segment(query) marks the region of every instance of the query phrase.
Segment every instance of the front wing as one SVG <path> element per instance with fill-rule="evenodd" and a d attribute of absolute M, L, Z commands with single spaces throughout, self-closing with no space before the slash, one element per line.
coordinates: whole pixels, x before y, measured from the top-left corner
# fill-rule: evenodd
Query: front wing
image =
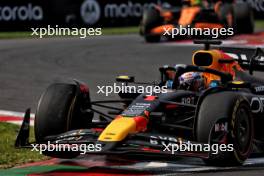
<path fill-rule="evenodd" d="M 128 154 L 126 155 L 135 154 L 143 155 L 160 156 L 184 156 L 188 157 L 209 158 L 209 152 L 201 151 L 192 151 L 184 150 L 186 151 L 179 150 L 179 146 L 183 144 L 189 144 L 206 145 L 204 144 L 195 142 L 191 142 L 177 137 L 165 134 L 155 133 L 141 133 L 133 134 L 129 135 L 126 139 L 120 142 L 104 142 L 98 141 L 98 138 L 101 133 L 103 129 L 101 128 L 81 129 L 69 131 L 58 135 L 50 136 L 46 137 L 44 142 L 40 143 L 29 143 L 29 134 L 30 112 L 31 111 L 27 110 L 19 133 L 16 140 L 15 146 L 18 148 L 32 148 L 37 146 L 40 151 L 41 145 L 54 145 L 58 147 L 63 146 L 60 144 L 67 144 L 71 148 L 78 146 L 91 144 L 94 145 L 100 145 L 100 150 L 88 150 L 84 152 L 87 154 Z M 70 151 L 74 151 L 76 154 L 76 151 L 69 149 Z M 59 151 L 63 153 L 63 149 Z"/>

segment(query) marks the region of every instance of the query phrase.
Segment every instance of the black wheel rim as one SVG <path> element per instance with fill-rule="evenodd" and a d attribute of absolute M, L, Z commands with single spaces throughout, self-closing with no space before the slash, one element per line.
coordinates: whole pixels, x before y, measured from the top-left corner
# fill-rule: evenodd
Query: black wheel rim
<path fill-rule="evenodd" d="M 247 153 L 249 149 L 251 141 L 252 136 L 251 125 L 249 118 L 250 118 L 249 112 L 248 108 L 243 105 L 237 109 L 235 120 L 235 123 L 233 128 L 234 136 L 235 144 L 234 142 L 234 147 L 238 148 L 238 150 L 242 155 Z M 212 130 L 210 138 L 211 144 L 228 144 L 228 133 L 225 131 L 221 131 L 215 132 L 217 131 Z"/>
<path fill-rule="evenodd" d="M 249 118 L 249 114 L 248 110 L 244 107 L 241 107 L 237 110 L 236 115 L 236 120 L 234 128 L 234 134 L 238 149 L 243 153 L 247 152 L 250 144 L 251 136 L 250 123 Z"/>

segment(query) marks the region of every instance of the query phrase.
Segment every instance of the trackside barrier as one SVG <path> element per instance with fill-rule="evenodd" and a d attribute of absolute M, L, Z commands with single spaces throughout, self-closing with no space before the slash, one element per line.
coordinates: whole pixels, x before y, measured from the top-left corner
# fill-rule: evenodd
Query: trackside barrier
<path fill-rule="evenodd" d="M 17 30 L 30 30 L 30 28 L 43 27 L 50 25 L 57 25 L 71 27 L 102 27 L 125 26 L 129 26 L 138 25 L 143 13 L 144 9 L 150 8 L 156 4 L 160 4 L 164 7 L 179 6 L 181 2 L 180 0 L 0 0 L 0 31 Z M 238 0 L 247 2 L 256 10 L 256 14 L 264 19 L 264 0 Z"/>

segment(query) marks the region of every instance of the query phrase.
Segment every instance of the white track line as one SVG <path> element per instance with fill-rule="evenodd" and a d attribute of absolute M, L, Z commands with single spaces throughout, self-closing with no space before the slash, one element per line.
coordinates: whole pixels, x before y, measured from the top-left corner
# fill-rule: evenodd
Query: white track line
<path fill-rule="evenodd" d="M 4 110 L 0 110 L 0 116 L 6 116 L 19 117 L 23 118 L 25 114 L 26 113 L 20 112 L 10 111 Z M 32 118 L 36 117 L 35 116 L 35 114 L 31 113 L 30 116 Z"/>
<path fill-rule="evenodd" d="M 24 117 L 25 113 L 21 112 L 11 111 L 4 110 L 0 110 L 0 117 L 2 116 L 4 116 L 17 117 L 22 119 L 18 121 L 14 120 L 10 121 L 6 120 L 8 121 L 2 121 L 5 122 L 16 124 L 21 125 Z M 30 118 L 30 125 L 32 126 L 34 125 L 34 121 L 35 115 L 36 114 L 32 113 L 30 115 L 31 120 Z M 99 120 L 97 119 L 93 119 L 93 122 L 99 122 Z"/>
<path fill-rule="evenodd" d="M 7 121 L 9 120 L 5 121 L 1 121 L 4 122 L 11 123 L 13 124 L 22 125 L 23 120 L 25 113 L 21 112 L 11 111 L 4 110 L 0 110 L 0 117 L 3 116 L 12 117 L 16 117 L 21 118 L 21 120 L 17 120 L 13 121 L 15 120 Z M 35 114 L 31 113 L 30 116 L 31 120 L 30 118 L 30 126 L 34 126 L 34 120 Z"/>

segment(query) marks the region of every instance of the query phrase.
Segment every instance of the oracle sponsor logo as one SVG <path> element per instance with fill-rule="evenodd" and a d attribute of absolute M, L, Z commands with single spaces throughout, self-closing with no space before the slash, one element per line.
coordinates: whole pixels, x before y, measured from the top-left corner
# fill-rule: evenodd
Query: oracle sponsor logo
<path fill-rule="evenodd" d="M 253 97 L 251 101 L 251 109 L 253 113 L 263 113 L 264 111 L 264 97 Z"/>
<path fill-rule="evenodd" d="M 43 19 L 43 8 L 37 5 L 32 5 L 31 3 L 27 3 L 29 4 L 18 6 L 0 6 L 0 21 L 39 21 Z"/>

